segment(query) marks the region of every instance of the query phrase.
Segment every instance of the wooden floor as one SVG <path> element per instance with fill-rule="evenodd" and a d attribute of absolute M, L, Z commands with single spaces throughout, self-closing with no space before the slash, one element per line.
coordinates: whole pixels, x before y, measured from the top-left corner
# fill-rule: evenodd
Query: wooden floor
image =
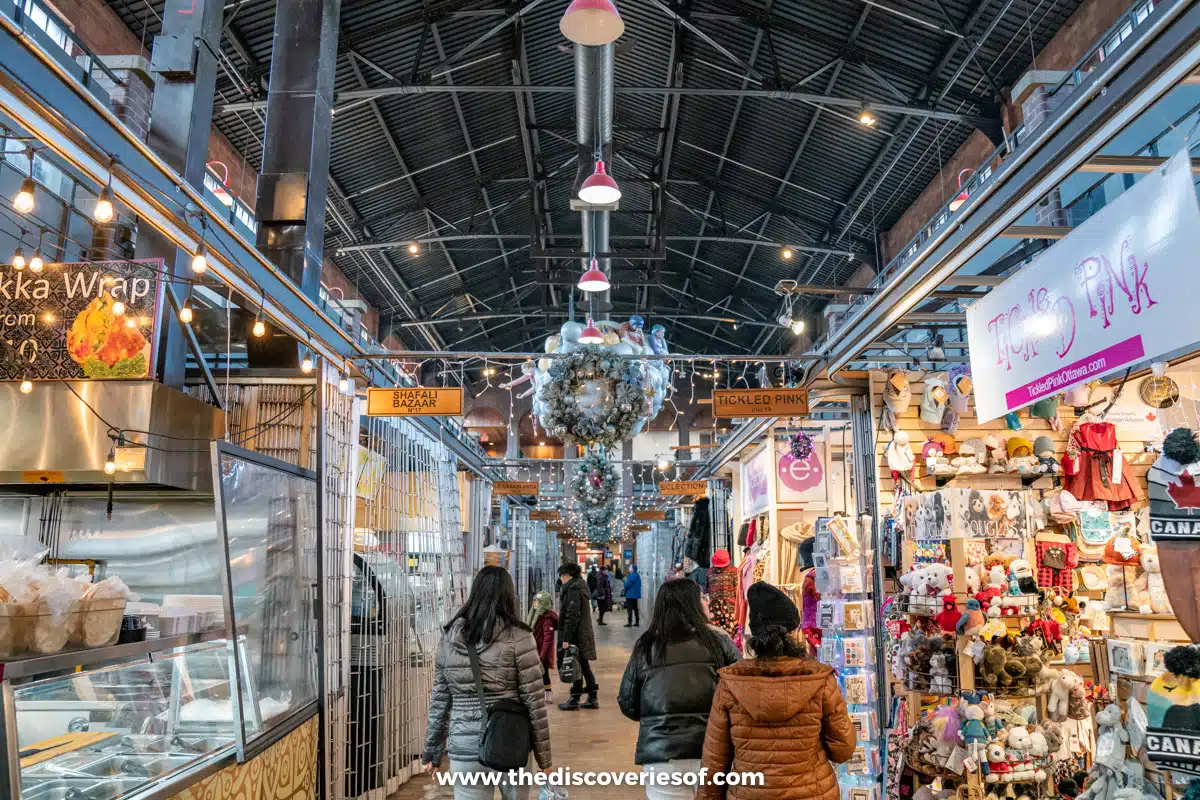
<path fill-rule="evenodd" d="M 568 767 L 576 771 L 641 770 L 633 764 L 638 725 L 623 716 L 616 704 L 617 689 L 634 642 L 644 627 L 626 629 L 624 612 L 617 611 L 606 616 L 606 627 L 596 627 L 598 661 L 592 664 L 600 690 L 600 710 L 558 711 L 557 703 L 567 700 L 568 687 L 556 681 L 554 697 L 550 706 L 551 741 L 554 767 Z M 388 800 L 448 800 L 454 796 L 451 788 L 438 786 L 431 777 L 421 774 L 403 787 Z M 569 800 L 644 796 L 643 792 L 615 794 L 612 788 L 570 787 Z M 530 796 L 536 800 L 537 791 Z"/>

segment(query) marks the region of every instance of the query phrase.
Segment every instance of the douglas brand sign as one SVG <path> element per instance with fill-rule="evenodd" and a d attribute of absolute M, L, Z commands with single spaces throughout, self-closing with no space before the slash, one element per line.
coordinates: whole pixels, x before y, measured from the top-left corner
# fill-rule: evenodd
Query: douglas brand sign
<path fill-rule="evenodd" d="M 43 379 L 133 379 L 153 377 L 153 354 L 161 296 L 160 276 L 164 263 L 160 258 L 135 261 L 107 261 L 47 264 L 39 273 L 8 267 L 0 270 L 0 338 L 13 349 L 16 358 L 0 358 L 0 380 Z"/>
<path fill-rule="evenodd" d="M 984 422 L 1117 369 L 1194 343 L 1195 335 L 1184 322 L 1194 317 L 1194 299 L 1200 291 L 1200 275 L 1193 267 L 1194 255 L 1200 251 L 1200 215 L 1186 151 L 1181 151 L 1028 265 L 968 308 L 966 314 L 978 419 Z"/>

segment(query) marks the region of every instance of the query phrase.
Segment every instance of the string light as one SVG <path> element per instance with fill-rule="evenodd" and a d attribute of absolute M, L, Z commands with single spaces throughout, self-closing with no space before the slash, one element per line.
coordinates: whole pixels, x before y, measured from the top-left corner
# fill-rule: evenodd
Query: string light
<path fill-rule="evenodd" d="M 112 311 L 115 316 L 123 316 L 125 312 L 126 308 L 125 303 L 119 300 L 113 302 Z"/>
<path fill-rule="evenodd" d="M 180 322 L 184 324 L 191 324 L 193 317 L 193 311 L 190 304 L 192 288 L 189 284 L 188 289 L 180 308 L 178 315 Z"/>
<path fill-rule="evenodd" d="M 34 387 L 33 383 L 29 378 L 27 372 L 20 384 L 19 388 L 22 393 L 27 395 L 32 393 Z"/>
<path fill-rule="evenodd" d="M 110 448 L 104 464 L 104 472 L 108 475 L 113 475 L 116 471 L 116 462 L 115 443 Z"/>
<path fill-rule="evenodd" d="M 101 223 L 110 223 L 114 216 L 114 197 L 111 184 L 112 182 L 112 164 L 110 160 L 108 176 L 106 184 L 100 191 L 93 213 L 95 219 Z"/>
<path fill-rule="evenodd" d="M 338 390 L 344 394 L 348 392 L 349 388 L 349 382 L 348 378 L 345 373 L 342 373 L 338 383 Z"/>
<path fill-rule="evenodd" d="M 260 338 L 264 336 L 266 332 L 266 327 L 264 322 L 260 319 L 256 317 L 252 330 L 252 334 L 256 337 Z"/>
<path fill-rule="evenodd" d="M 18 245 L 15 250 L 11 262 L 14 269 L 18 271 L 24 270 L 26 266 L 26 260 L 22 248 Z"/>
<path fill-rule="evenodd" d="M 408 254 L 412 256 L 416 256 L 420 254 L 420 247 L 419 243 L 414 241 L 409 243 L 407 247 Z"/>
<path fill-rule="evenodd" d="M 35 195 L 36 187 L 32 177 L 34 170 L 34 148 L 28 148 L 27 153 L 29 161 L 29 174 L 22 181 L 13 202 L 14 209 L 24 214 L 30 214 L 35 208 Z"/>
<path fill-rule="evenodd" d="M 306 355 L 301 363 L 301 371 L 305 374 L 309 374 L 313 372 L 314 368 L 314 362 L 312 357 Z"/>
<path fill-rule="evenodd" d="M 866 127 L 872 127 L 876 124 L 877 120 L 869 104 L 864 102 L 859 113 L 858 120 L 860 124 Z"/>
<path fill-rule="evenodd" d="M 789 247 L 783 247 L 780 252 L 781 258 L 784 260 L 792 260 L 794 256 L 794 251 Z"/>
<path fill-rule="evenodd" d="M 42 257 L 40 248 L 43 240 L 44 231 L 40 230 L 39 233 L 38 246 L 28 264 L 30 270 L 35 273 L 40 273 L 44 267 L 44 261 Z"/>
<path fill-rule="evenodd" d="M 207 247 L 203 238 L 199 243 L 191 261 L 191 269 L 196 274 L 203 274 L 207 269 Z"/>
<path fill-rule="evenodd" d="M 797 336 L 803 333 L 806 327 L 805 321 L 801 319 L 794 319 L 790 321 L 789 327 L 792 333 Z"/>

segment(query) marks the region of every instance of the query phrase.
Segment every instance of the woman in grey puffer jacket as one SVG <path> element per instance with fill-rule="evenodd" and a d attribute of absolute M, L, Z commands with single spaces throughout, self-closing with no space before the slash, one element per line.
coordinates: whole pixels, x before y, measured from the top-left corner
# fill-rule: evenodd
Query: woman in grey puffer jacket
<path fill-rule="evenodd" d="M 498 566 L 487 566 L 476 575 L 467 601 L 446 627 L 436 655 L 434 682 L 429 704 L 426 743 L 422 759 L 428 772 L 437 767 L 448 749 L 452 772 L 491 772 L 477 761 L 484 720 L 468 655 L 468 642 L 477 646 L 485 698 L 488 705 L 504 698 L 519 698 L 528 711 L 533 731 L 534 753 L 538 765 L 544 772 L 551 768 L 551 752 L 541 663 L 532 633 L 517 615 L 515 590 L 509 572 Z M 480 800 L 494 797 L 492 786 L 454 786 L 454 800 Z M 499 786 L 503 800 L 523 800 L 529 796 L 529 787 L 509 785 L 506 777 Z"/>

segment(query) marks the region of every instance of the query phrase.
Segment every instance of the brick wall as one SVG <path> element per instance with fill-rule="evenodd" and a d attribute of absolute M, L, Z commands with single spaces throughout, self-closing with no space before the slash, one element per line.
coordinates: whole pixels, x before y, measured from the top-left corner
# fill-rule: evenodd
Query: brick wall
<path fill-rule="evenodd" d="M 53 7 L 89 50 L 100 56 L 117 55 L 139 55 L 149 59 L 152 42 L 148 39 L 143 43 L 102 0 L 54 0 Z M 230 175 L 229 186 L 253 209 L 255 205 L 257 175 L 251 166 L 237 152 L 222 133 L 213 127 L 208 148 L 208 160 L 219 160 L 229 165 Z"/>
<path fill-rule="evenodd" d="M 958 175 L 962 169 L 975 169 L 994 149 L 995 145 L 981 132 L 976 130 L 971 135 L 950 158 L 940 172 L 911 205 L 892 228 L 881 236 L 881 246 L 885 264 L 895 257 L 913 236 L 929 223 L 939 208 L 958 193 Z"/>
<path fill-rule="evenodd" d="M 1075 12 L 1026 68 L 1042 70 L 1066 70 L 1075 65 L 1126 10 L 1133 6 L 1135 0 L 1085 0 Z M 957 185 L 957 175 L 960 169 L 977 167 L 994 147 L 980 131 L 975 131 L 912 205 L 900 218 L 891 230 L 881 236 L 885 260 L 890 261 L 921 228 L 930 222 L 934 213 L 953 193 L 943 195 L 943 183 L 947 192 Z M 1002 116 L 1007 130 L 1013 130 L 1022 123 L 1025 113 L 1044 114 L 1052 110 L 1050 105 L 1025 102 L 1021 108 L 1007 103 Z"/>

